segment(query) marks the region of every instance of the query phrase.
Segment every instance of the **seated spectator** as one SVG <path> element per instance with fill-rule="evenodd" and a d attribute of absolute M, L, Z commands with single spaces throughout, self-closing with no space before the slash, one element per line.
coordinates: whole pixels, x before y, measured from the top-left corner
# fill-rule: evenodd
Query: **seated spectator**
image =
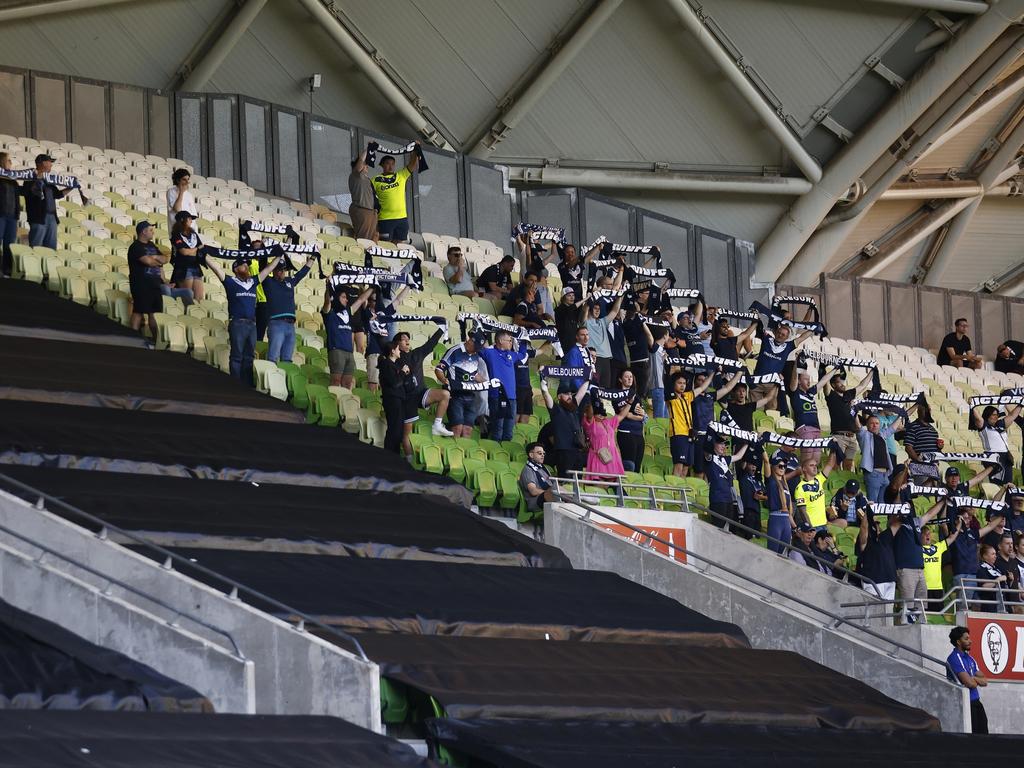
<path fill-rule="evenodd" d="M 861 425 L 859 416 L 855 416 L 855 424 L 858 429 L 858 437 L 861 453 L 860 467 L 862 472 L 867 500 L 873 502 L 884 502 L 884 494 L 889 482 L 890 476 L 895 468 L 892 464 L 884 438 L 880 433 L 881 425 L 878 416 L 872 415 L 867 418 L 867 424 Z"/>
<path fill-rule="evenodd" d="M 11 245 L 17 242 L 18 221 L 21 211 L 21 189 L 15 180 L 0 177 L 0 240 L 2 240 L 2 253 L 0 253 L 0 274 L 5 277 L 10 277 L 12 273 L 13 259 Z M 12 170 L 12 161 L 9 152 L 0 152 L 0 169 L 7 171 Z"/>
<path fill-rule="evenodd" d="M 274 363 L 280 360 L 291 362 L 295 344 L 295 321 L 296 317 L 295 286 L 305 278 L 315 261 L 311 255 L 304 265 L 292 277 L 287 276 L 292 267 L 289 257 L 285 255 L 272 267 L 272 276 L 262 284 L 267 298 L 269 326 L 268 324 L 269 341 L 266 359 Z"/>
<path fill-rule="evenodd" d="M 177 288 L 190 290 L 196 300 L 202 301 L 205 297 L 203 275 L 198 256 L 204 244 L 193 226 L 195 217 L 189 211 L 179 211 L 175 217 L 175 225 L 171 232 L 171 242 L 172 252 L 171 261 L 173 269 L 170 281 Z"/>
<path fill-rule="evenodd" d="M 845 519 L 849 525 L 858 525 L 857 509 L 868 509 L 868 500 L 861 491 L 859 483 L 854 479 L 850 479 L 845 484 L 833 497 L 829 506 L 837 518 Z"/>
<path fill-rule="evenodd" d="M 757 461 L 752 461 L 748 455 L 741 463 L 738 478 L 739 491 L 742 510 L 740 521 L 745 527 L 760 533 L 762 529 L 761 517 L 763 504 L 768 498 L 759 473 L 760 468 Z M 736 529 L 736 533 L 741 537 L 750 540 L 754 534 L 748 531 Z"/>
<path fill-rule="evenodd" d="M 332 386 L 341 386 L 352 390 L 356 368 L 352 321 L 352 317 L 359 312 L 376 288 L 368 286 L 353 302 L 348 291 L 343 289 L 333 293 L 328 279 L 321 313 L 326 334 L 329 366 Z M 278 336 L 287 335 L 287 331 L 279 327 L 277 331 Z M 272 286 L 271 296 L 274 290 L 285 291 L 284 287 Z M 291 341 L 294 345 L 294 325 L 291 325 Z M 272 330 L 271 345 L 273 345 L 275 336 Z M 283 338 L 278 343 L 282 345 L 287 341 Z M 275 278 L 278 265 L 274 264 Z"/>
<path fill-rule="evenodd" d="M 816 531 L 811 549 L 811 553 L 819 559 L 810 559 L 810 564 L 822 573 L 840 579 L 844 577 L 843 571 L 838 569 L 847 567 L 847 556 L 837 549 L 831 534 L 826 529 L 825 531 Z"/>
<path fill-rule="evenodd" d="M 1021 412 L 1021 405 L 1016 405 L 1008 409 L 1006 413 L 1001 413 L 998 407 L 991 405 L 985 407 L 979 417 L 976 409 L 971 410 L 971 427 L 979 432 L 984 451 L 997 454 L 1000 462 L 998 469 L 991 472 L 990 481 L 997 484 L 1002 485 L 1012 481 L 1013 477 L 1013 458 L 1010 450 L 1007 432 L 1007 428 L 1012 425 Z"/>
<path fill-rule="evenodd" d="M 834 372 L 824 385 L 825 401 L 830 415 L 831 437 L 838 445 L 843 454 L 842 467 L 845 471 L 852 471 L 854 462 L 859 446 L 856 434 L 858 430 L 851 411 L 851 405 L 872 382 L 872 371 L 868 370 L 867 374 L 852 388 L 847 387 L 845 371 Z"/>
<path fill-rule="evenodd" d="M 985 543 L 980 546 L 980 561 L 978 569 L 975 574 L 976 586 L 973 597 L 975 604 L 972 609 L 980 612 L 995 613 L 1005 613 L 1002 588 L 1009 579 L 995 567 L 997 556 L 996 550 L 992 545 Z"/>
<path fill-rule="evenodd" d="M 35 177 L 24 181 L 22 187 L 22 193 L 26 201 L 26 213 L 29 226 L 29 246 L 57 249 L 58 219 L 56 201 L 65 197 L 68 190 L 59 189 L 55 184 L 44 180 L 43 176 L 52 172 L 54 159 L 47 154 L 40 154 L 35 157 Z"/>
<path fill-rule="evenodd" d="M 590 444 L 586 464 L 586 478 L 590 480 L 610 480 L 625 473 L 616 438 L 617 429 L 628 407 L 628 403 L 623 406 L 621 412 L 608 416 L 603 400 L 595 397 L 591 399 L 591 403 L 584 409 L 581 424 Z"/>
<path fill-rule="evenodd" d="M 539 442 L 532 442 L 527 447 L 527 461 L 519 477 L 519 485 L 526 503 L 527 509 L 533 512 L 542 512 L 544 504 L 555 501 L 551 476 L 544 464 L 546 453 L 544 446 Z"/>
<path fill-rule="evenodd" d="M 937 364 L 941 366 L 966 367 L 978 370 L 983 366 L 983 358 L 973 352 L 971 340 L 967 335 L 968 323 L 967 318 L 958 318 L 955 322 L 955 330 L 944 337 L 940 345 L 936 359 Z"/>
<path fill-rule="evenodd" d="M 856 510 L 859 528 L 855 551 L 857 558 L 857 572 L 865 579 L 861 585 L 865 591 L 885 601 L 895 601 L 897 573 L 892 533 L 888 526 L 883 529 L 870 506 L 866 509 Z"/>
<path fill-rule="evenodd" d="M 545 327 L 545 320 L 542 315 L 543 311 L 537 292 L 538 280 L 536 273 L 529 272 L 524 275 L 523 282 L 511 291 L 502 313 L 511 316 L 515 325 L 527 328 L 538 328 Z"/>
<path fill-rule="evenodd" d="M 515 267 L 515 258 L 509 255 L 505 255 L 498 264 L 493 264 L 485 269 L 477 278 L 476 285 L 480 295 L 493 301 L 506 300 L 512 288 L 512 280 L 511 275 Z"/>
<path fill-rule="evenodd" d="M 469 268 L 464 256 L 460 245 L 450 245 L 447 250 L 448 263 L 443 270 L 443 276 L 450 295 L 459 295 L 474 299 L 478 294 L 473 288 L 472 278 L 469 273 Z"/>
<path fill-rule="evenodd" d="M 994 362 L 995 370 L 1000 372 L 1013 374 L 1024 375 L 1024 342 L 1012 340 L 1008 340 L 1000 344 L 997 350 Z"/>
<path fill-rule="evenodd" d="M 585 379 L 575 391 L 569 387 L 567 382 L 560 386 L 557 396 L 557 405 L 551 396 L 546 379 L 542 377 L 540 387 L 549 412 L 552 438 L 554 446 L 557 477 L 568 478 L 570 472 L 582 469 L 585 461 L 583 454 L 583 438 L 579 407 L 586 397 L 590 384 Z"/>
<path fill-rule="evenodd" d="M 191 180 L 190 171 L 186 168 L 177 168 L 172 175 L 172 186 L 168 188 L 166 195 L 168 232 L 172 232 L 177 221 L 177 214 L 184 212 L 190 213 L 193 219 L 198 219 L 198 210 L 191 189 Z"/>
<path fill-rule="evenodd" d="M 470 437 L 480 411 L 480 398 L 484 393 L 473 391 L 461 391 L 461 385 L 465 383 L 486 381 L 488 379 L 486 366 L 478 354 L 478 336 L 470 335 L 463 343 L 453 346 L 446 351 L 435 370 L 436 379 L 451 392 L 451 397 L 448 412 L 449 425 L 455 437 Z"/>
<path fill-rule="evenodd" d="M 788 553 L 788 558 L 796 563 L 816 569 L 818 568 L 813 558 L 803 556 L 811 553 L 811 545 L 816 534 L 815 528 L 805 521 L 799 523 L 794 531 Z"/>
<path fill-rule="evenodd" d="M 158 329 L 154 315 L 163 310 L 161 287 L 163 283 L 162 267 L 170 257 L 162 253 L 153 241 L 155 230 L 150 222 L 143 220 L 136 224 L 136 240 L 129 246 L 127 257 L 129 272 L 129 283 L 132 300 L 132 308 L 130 323 L 131 329 L 139 331 L 144 316 L 146 317 L 152 338 L 156 341 L 158 334 Z"/>
<path fill-rule="evenodd" d="M 773 457 L 771 461 L 771 471 L 766 484 L 766 491 L 769 513 L 767 534 L 769 538 L 767 548 L 779 555 L 785 555 L 785 543 L 792 539 L 792 533 L 797 526 L 791 492 L 788 486 L 786 476 L 788 461 L 781 457 Z"/>

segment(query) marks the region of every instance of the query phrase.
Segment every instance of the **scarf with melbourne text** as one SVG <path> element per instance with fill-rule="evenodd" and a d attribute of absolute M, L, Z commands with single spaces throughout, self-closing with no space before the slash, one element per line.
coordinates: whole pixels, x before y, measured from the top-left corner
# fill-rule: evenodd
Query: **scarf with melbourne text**
<path fill-rule="evenodd" d="M 373 245 L 366 248 L 364 254 L 364 266 L 369 269 L 374 267 L 373 258 L 393 259 L 407 263 L 407 268 L 402 270 L 411 275 L 412 280 L 410 284 L 416 286 L 417 290 L 423 291 L 422 262 L 419 253 L 415 250 L 410 248 L 388 249 Z"/>
<path fill-rule="evenodd" d="M 784 296 L 773 296 L 772 305 L 773 310 L 778 309 L 783 304 L 807 306 L 812 308 L 815 322 L 820 321 L 819 311 L 814 297 L 808 295 Z"/>
<path fill-rule="evenodd" d="M 770 325 L 787 325 L 795 330 L 802 331 L 809 331 L 822 338 L 828 335 L 824 325 L 819 322 L 801 322 L 785 318 L 784 316 L 767 307 L 761 303 L 756 301 L 752 302 L 749 309 L 756 311 L 762 315 L 768 317 Z"/>
<path fill-rule="evenodd" d="M 827 366 L 846 368 L 850 367 L 867 368 L 873 368 L 877 367 L 877 363 L 873 360 L 850 358 L 808 349 L 801 351 L 800 356 L 805 359 L 809 359 Z"/>
<path fill-rule="evenodd" d="M 387 147 L 375 141 L 368 142 L 366 153 L 366 165 L 372 168 L 377 165 L 377 154 L 394 156 L 414 153 L 418 158 L 418 171 L 421 173 L 429 170 L 426 158 L 422 150 L 421 146 L 414 141 L 409 143 L 403 147 Z"/>
<path fill-rule="evenodd" d="M 528 235 L 531 242 L 552 241 L 559 245 L 565 245 L 565 229 L 560 227 L 552 227 L 527 223 L 522 221 L 513 227 L 510 239 L 515 240 L 522 235 Z"/>
<path fill-rule="evenodd" d="M 541 378 L 556 378 L 561 379 L 565 378 L 572 379 L 585 379 L 589 377 L 591 369 L 584 367 L 552 366 L 542 366 L 539 370 L 539 374 Z"/>
<path fill-rule="evenodd" d="M 760 314 L 756 312 L 745 312 L 722 308 L 718 308 L 717 315 L 720 318 L 726 318 L 742 320 L 747 320 L 751 322 L 759 322 L 761 318 Z"/>

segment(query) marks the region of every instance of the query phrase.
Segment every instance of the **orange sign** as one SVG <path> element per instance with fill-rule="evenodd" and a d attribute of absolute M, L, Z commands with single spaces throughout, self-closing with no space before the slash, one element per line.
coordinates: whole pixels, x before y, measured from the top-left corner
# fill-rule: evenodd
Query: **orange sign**
<path fill-rule="evenodd" d="M 686 555 L 678 549 L 670 548 L 665 542 L 685 549 L 686 545 L 685 529 L 679 528 L 655 528 L 638 525 L 634 527 L 643 530 L 646 535 L 623 525 L 606 523 L 601 525 L 607 530 L 665 555 L 671 555 L 677 562 L 686 562 Z M 660 541 L 650 537 L 657 537 Z"/>
<path fill-rule="evenodd" d="M 1004 618 L 990 618 L 980 614 L 968 614 L 967 625 L 971 638 L 971 655 L 978 664 L 980 673 L 990 679 L 1024 681 L 1024 621 Z"/>

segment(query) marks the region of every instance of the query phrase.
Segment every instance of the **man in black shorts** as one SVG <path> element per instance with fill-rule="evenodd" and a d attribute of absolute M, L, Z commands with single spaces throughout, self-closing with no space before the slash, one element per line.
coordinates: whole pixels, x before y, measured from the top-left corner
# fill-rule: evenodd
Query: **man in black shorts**
<path fill-rule="evenodd" d="M 447 411 L 450 400 L 450 392 L 441 388 L 428 389 L 424 387 L 422 380 L 423 361 L 433 350 L 444 334 L 444 329 L 438 328 L 434 335 L 424 344 L 415 349 L 411 348 L 410 334 L 403 331 L 395 335 L 394 343 L 398 345 L 400 353 L 397 365 L 401 368 L 406 365 L 409 371 L 405 380 L 405 417 L 406 433 L 411 432 L 412 425 L 419 419 L 419 408 L 429 409 L 431 405 L 438 405 L 432 429 L 434 435 L 450 437 L 454 434 L 444 426 L 443 419 Z"/>
<path fill-rule="evenodd" d="M 136 225 L 136 238 L 129 247 L 127 257 L 129 268 L 129 280 L 132 299 L 132 308 L 130 323 L 133 330 L 139 330 L 145 315 L 153 340 L 157 340 L 158 330 L 154 315 L 162 310 L 162 267 L 169 259 L 169 255 L 163 254 L 153 242 L 155 230 L 152 224 L 144 220 Z"/>

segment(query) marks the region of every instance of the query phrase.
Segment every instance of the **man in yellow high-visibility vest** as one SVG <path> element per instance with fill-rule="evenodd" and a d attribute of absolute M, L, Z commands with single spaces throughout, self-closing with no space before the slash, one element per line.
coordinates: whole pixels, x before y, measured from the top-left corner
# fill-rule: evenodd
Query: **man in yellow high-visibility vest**
<path fill-rule="evenodd" d="M 390 155 L 383 156 L 380 161 L 381 172 L 371 180 L 379 205 L 379 209 L 377 226 L 379 239 L 397 243 L 406 242 L 409 232 L 409 222 L 407 212 L 406 186 L 419 164 L 419 156 L 417 152 L 412 152 L 407 165 L 399 171 L 395 171 L 396 158 Z"/>

